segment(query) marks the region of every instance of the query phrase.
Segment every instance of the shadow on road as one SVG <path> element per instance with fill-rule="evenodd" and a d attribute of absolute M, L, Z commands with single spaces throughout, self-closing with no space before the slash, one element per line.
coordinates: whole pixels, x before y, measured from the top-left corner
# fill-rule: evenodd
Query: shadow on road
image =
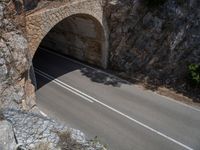
<path fill-rule="evenodd" d="M 99 84 L 109 85 L 117 87 L 119 87 L 123 84 L 131 84 L 114 76 L 108 74 L 98 69 L 94 69 L 90 67 L 88 67 L 79 63 L 75 63 L 75 62 L 70 60 L 73 58 L 67 59 L 66 59 L 57 55 L 55 55 L 52 53 L 50 53 L 42 49 L 38 49 L 35 55 L 33 60 L 33 64 L 34 68 L 36 68 L 54 77 L 54 79 L 57 79 L 59 77 L 67 74 L 74 71 L 80 71 L 82 75 L 88 77 L 92 82 L 101 83 Z M 37 83 L 37 89 L 39 89 L 43 86 L 47 84 L 53 80 L 41 80 L 38 74 L 36 72 L 35 76 Z M 34 80 L 34 76 L 33 78 L 33 82 L 35 82 Z"/>

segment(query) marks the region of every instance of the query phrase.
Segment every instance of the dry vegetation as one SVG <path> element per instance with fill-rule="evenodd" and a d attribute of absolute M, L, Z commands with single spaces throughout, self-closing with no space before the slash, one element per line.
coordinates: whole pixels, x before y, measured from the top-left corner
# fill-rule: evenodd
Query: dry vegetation
<path fill-rule="evenodd" d="M 76 141 L 77 140 L 72 139 L 71 133 L 69 131 L 65 131 L 67 132 L 58 133 L 60 140 L 58 144 L 59 148 L 60 146 L 62 150 L 83 150 L 86 148 L 81 144 Z"/>

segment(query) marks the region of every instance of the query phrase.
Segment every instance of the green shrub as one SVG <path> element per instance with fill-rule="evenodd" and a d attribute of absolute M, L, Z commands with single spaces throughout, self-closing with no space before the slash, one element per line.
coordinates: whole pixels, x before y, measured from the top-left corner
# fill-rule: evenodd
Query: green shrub
<path fill-rule="evenodd" d="M 200 65 L 196 64 L 191 64 L 188 66 L 189 78 L 191 84 L 199 87 L 200 85 Z"/>

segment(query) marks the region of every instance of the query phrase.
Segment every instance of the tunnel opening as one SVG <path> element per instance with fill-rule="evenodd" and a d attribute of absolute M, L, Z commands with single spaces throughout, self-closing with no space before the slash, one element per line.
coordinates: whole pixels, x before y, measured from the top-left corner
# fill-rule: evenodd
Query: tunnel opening
<path fill-rule="evenodd" d="M 40 47 L 46 48 L 47 49 L 61 54 L 66 55 L 81 61 L 100 67 L 104 67 L 105 69 L 106 64 L 105 51 L 105 40 L 103 28 L 101 24 L 93 17 L 89 15 L 83 14 L 77 14 L 66 18 L 53 27 L 41 42 Z"/>
<path fill-rule="evenodd" d="M 54 79 L 66 74 L 72 72 L 76 70 L 80 70 L 82 74 L 87 76 L 92 79 L 94 77 L 95 73 L 81 65 L 71 63 L 71 60 L 75 60 L 81 62 L 98 67 L 102 68 L 106 68 L 107 64 L 107 44 L 105 36 L 105 32 L 103 27 L 101 23 L 91 15 L 83 14 L 76 14 L 68 17 L 63 20 L 54 26 L 47 34 L 43 39 L 40 44 L 33 58 L 33 62 L 32 80 L 35 85 L 36 89 L 38 89 Z M 49 78 L 49 80 L 41 80 L 41 75 L 39 71 L 52 75 L 52 78 Z"/>

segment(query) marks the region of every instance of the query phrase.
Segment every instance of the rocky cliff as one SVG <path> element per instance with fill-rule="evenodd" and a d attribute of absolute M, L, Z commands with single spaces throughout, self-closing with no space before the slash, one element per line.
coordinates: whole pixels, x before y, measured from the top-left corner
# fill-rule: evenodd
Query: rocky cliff
<path fill-rule="evenodd" d="M 1 1 L 0 6 L 0 62 L 0 79 L 1 107 L 5 108 L 9 107 L 23 109 L 28 110 L 34 107 L 35 103 L 34 92 L 34 88 L 31 83 L 29 76 L 30 64 L 27 53 L 27 45 L 28 45 L 23 28 L 25 27 L 24 20 L 24 16 L 18 16 L 14 17 L 13 7 L 11 3 L 2 3 Z"/>
<path fill-rule="evenodd" d="M 188 65 L 193 64 L 200 64 L 200 47 L 199 43 L 200 39 L 200 1 L 196 0 L 165 0 L 158 4 L 159 1 L 151 1 L 151 5 L 148 4 L 148 0 L 127 0 L 123 1 L 119 0 L 117 1 L 110 1 L 106 7 L 107 19 L 109 24 L 110 36 L 110 55 L 109 62 L 110 68 L 120 72 L 123 77 L 133 79 L 138 82 L 148 83 L 151 87 L 156 88 L 163 86 L 192 97 L 197 100 L 200 98 L 199 92 L 199 88 L 191 87 L 187 80 L 188 74 Z"/>

